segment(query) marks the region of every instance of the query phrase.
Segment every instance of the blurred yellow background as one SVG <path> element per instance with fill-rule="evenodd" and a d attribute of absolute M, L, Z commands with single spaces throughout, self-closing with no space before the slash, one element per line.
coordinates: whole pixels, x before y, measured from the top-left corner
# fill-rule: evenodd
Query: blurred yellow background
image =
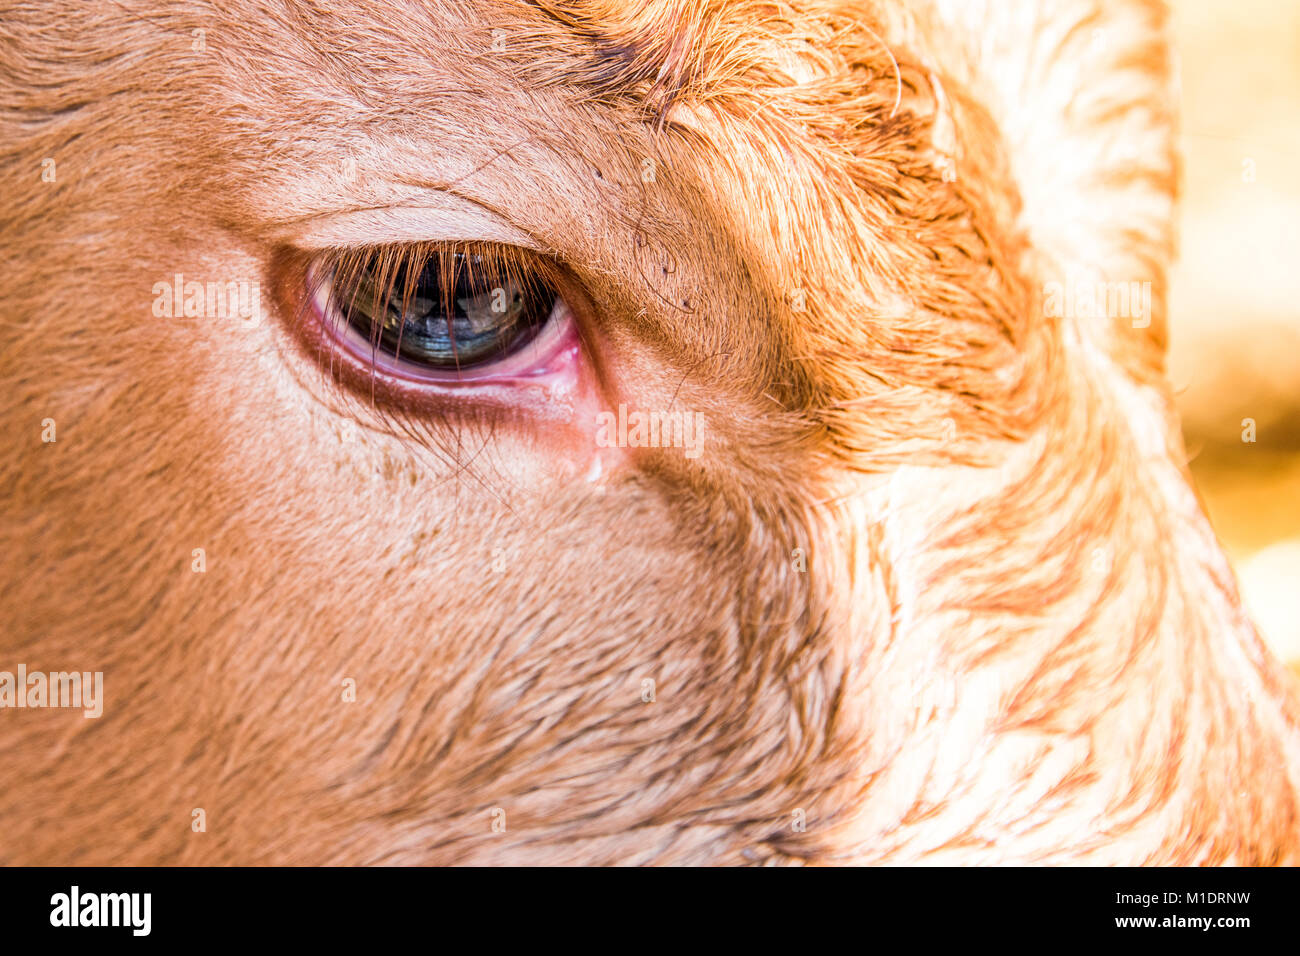
<path fill-rule="evenodd" d="M 1180 144 L 1184 157 L 1181 256 L 1171 276 L 1170 374 L 1179 396 L 1192 471 L 1215 526 L 1237 569 L 1245 600 L 1267 641 L 1300 672 L 1300 3 L 1295 0 L 1174 0 L 1172 12 L 1183 99 Z M 1243 441 L 1246 418 L 1255 421 L 1256 442 Z"/>

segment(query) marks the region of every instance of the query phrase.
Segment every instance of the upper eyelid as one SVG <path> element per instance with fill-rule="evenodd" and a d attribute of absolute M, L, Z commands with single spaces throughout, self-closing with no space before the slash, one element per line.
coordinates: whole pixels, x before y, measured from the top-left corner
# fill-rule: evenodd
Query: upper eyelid
<path fill-rule="evenodd" d="M 562 298 L 572 293 L 580 284 L 559 259 L 535 247 L 494 241 L 481 238 L 466 239 L 426 239 L 361 245 L 355 244 L 335 245 L 313 250 L 300 250 L 311 258 L 305 263 L 306 278 L 313 293 L 320 288 L 332 289 L 334 276 L 341 263 L 350 260 L 355 265 L 368 261 L 373 264 L 378 256 L 395 253 L 400 261 L 409 261 L 405 256 L 424 246 L 430 264 L 437 261 L 438 256 L 447 253 L 476 253 L 495 246 L 517 253 L 515 265 L 543 277 Z M 395 294 L 399 291 L 394 274 L 390 279 L 389 294 Z"/>

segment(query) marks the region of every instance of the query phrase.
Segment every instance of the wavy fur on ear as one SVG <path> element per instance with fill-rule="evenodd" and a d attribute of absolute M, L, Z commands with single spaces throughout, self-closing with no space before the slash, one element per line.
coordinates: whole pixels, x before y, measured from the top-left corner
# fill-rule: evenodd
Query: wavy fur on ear
<path fill-rule="evenodd" d="M 0 17 L 0 134 L 3 481 L 0 665 L 105 670 L 105 716 L 71 728 L 57 711 L 0 712 L 0 764 L 24 768 L 0 789 L 0 860 L 42 863 L 577 863 L 910 862 L 1271 863 L 1297 859 L 1300 722 L 1293 682 L 1260 646 L 1189 482 L 1161 365 L 1175 172 L 1162 8 L 1149 2 L 663 0 L 634 7 L 608 0 L 399 4 L 283 1 L 81 4 L 53 8 L 20 4 Z M 417 231 L 454 222 L 556 258 L 586 290 L 613 396 L 644 408 L 703 410 L 711 439 L 698 461 L 642 449 L 591 486 L 532 421 L 381 409 L 321 377 L 290 332 L 318 221 L 346 221 L 324 246 L 397 248 L 384 209 L 418 207 Z M 173 273 L 261 280 L 270 321 L 235 331 L 214 322 L 154 321 L 148 290 Z M 1125 310 L 1081 307 L 1069 290 L 1120 283 L 1149 290 Z M 58 443 L 35 442 L 32 423 L 58 418 Z M 89 289 L 69 315 L 68 263 Z M 58 157 L 58 186 L 38 181 L 45 156 Z"/>
<path fill-rule="evenodd" d="M 946 67 L 960 76 L 996 118 L 1024 207 L 1021 221 L 1039 257 L 1037 272 L 1044 282 L 1151 284 L 1151 314 L 1141 316 L 1077 315 L 1076 330 L 1145 384 L 1161 381 L 1167 326 L 1165 307 L 1166 272 L 1175 249 L 1175 203 L 1179 165 L 1174 142 L 1176 117 L 1165 4 L 1160 0 L 971 0 L 933 0 L 936 28 L 932 34 Z"/>

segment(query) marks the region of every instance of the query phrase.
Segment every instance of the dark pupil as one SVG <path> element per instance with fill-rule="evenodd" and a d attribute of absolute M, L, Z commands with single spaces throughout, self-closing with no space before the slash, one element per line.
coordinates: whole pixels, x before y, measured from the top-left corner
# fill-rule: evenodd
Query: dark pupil
<path fill-rule="evenodd" d="M 556 293 L 534 275 L 524 275 L 493 268 L 477 255 L 457 252 L 450 258 L 433 257 L 411 282 L 410 266 L 396 268 L 381 290 L 375 268 L 365 269 L 356 277 L 355 288 L 338 289 L 341 304 L 349 322 L 379 348 L 403 360 L 430 367 L 458 369 L 502 357 L 523 344 L 544 325 L 554 306 Z"/>

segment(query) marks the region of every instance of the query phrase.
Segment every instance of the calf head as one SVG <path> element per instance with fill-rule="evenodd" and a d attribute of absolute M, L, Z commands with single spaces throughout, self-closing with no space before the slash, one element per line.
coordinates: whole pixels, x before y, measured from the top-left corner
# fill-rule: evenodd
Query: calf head
<path fill-rule="evenodd" d="M 118 3 L 5 5 L 0 122 L 3 479 L 1 668 L 104 673 L 103 716 L 49 707 L 0 709 L 0 859 L 26 863 L 217 863 L 1274 862 L 1294 853 L 1300 748 L 1290 679 L 1260 646 L 1190 485 L 1162 366 L 1175 173 L 1163 12 L 1154 2 L 654 2 L 639 10 L 604 1 Z M 462 262 L 477 254 L 560 298 L 569 337 L 527 370 L 403 378 L 378 334 L 350 353 L 328 317 L 384 285 L 411 299 L 413 262 Z"/>

